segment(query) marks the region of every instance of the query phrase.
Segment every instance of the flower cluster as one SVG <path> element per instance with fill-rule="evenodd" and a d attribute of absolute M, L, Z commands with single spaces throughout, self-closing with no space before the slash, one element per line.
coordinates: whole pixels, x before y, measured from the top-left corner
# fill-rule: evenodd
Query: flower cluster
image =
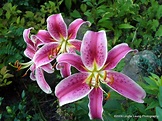
<path fill-rule="evenodd" d="M 55 14 L 47 17 L 47 30 L 39 30 L 36 35 L 30 35 L 31 28 L 24 30 L 23 36 L 26 43 L 27 47 L 24 53 L 31 61 L 26 63 L 16 63 L 15 65 L 18 69 L 22 69 L 28 67 L 31 71 L 30 78 L 36 81 L 41 89 L 46 93 L 50 93 L 52 92 L 50 87 L 46 81 L 43 72 L 52 73 L 54 72 L 54 68 L 51 63 L 54 59 L 56 62 L 56 69 L 60 70 L 61 75 L 64 79 L 55 87 L 55 94 L 59 101 L 60 106 L 79 100 L 86 96 L 90 97 L 89 98 L 89 105 L 88 103 L 89 111 L 89 115 L 90 119 L 103 119 L 102 114 L 103 110 L 102 105 L 105 93 L 108 97 L 110 95 L 104 91 L 101 84 L 104 84 L 115 91 L 127 98 L 139 103 L 143 103 L 146 95 L 145 91 L 135 82 L 130 78 L 120 72 L 112 71 L 122 59 L 130 52 L 135 50 L 131 49 L 126 43 L 122 43 L 117 45 L 108 52 L 107 47 L 107 40 L 105 31 L 100 31 L 96 32 L 92 31 L 87 31 L 84 35 L 82 40 L 76 40 L 77 33 L 80 27 L 83 23 L 90 25 L 90 23 L 81 19 L 76 19 L 70 24 L 68 28 L 63 19 L 61 14 Z M 77 73 L 71 74 L 71 66 L 77 69 L 78 71 Z M 80 55 L 77 54 L 76 51 L 80 51 Z"/>

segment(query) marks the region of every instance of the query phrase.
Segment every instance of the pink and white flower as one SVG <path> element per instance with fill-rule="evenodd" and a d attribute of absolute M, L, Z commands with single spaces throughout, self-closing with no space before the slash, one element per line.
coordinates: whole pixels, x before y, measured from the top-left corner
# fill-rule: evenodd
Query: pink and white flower
<path fill-rule="evenodd" d="M 30 59 L 32 59 L 29 62 L 25 63 L 19 63 L 18 60 L 15 64 L 15 67 L 19 68 L 18 69 L 18 70 L 26 68 L 30 67 L 29 68 L 26 73 L 27 73 L 29 69 L 31 70 L 30 77 L 32 80 L 36 80 L 36 81 L 38 85 L 44 92 L 48 94 L 51 93 L 52 93 L 52 91 L 50 87 L 46 81 L 44 77 L 44 73 L 42 72 L 46 71 L 48 73 L 53 73 L 54 71 L 54 70 L 51 64 L 49 63 L 44 64 L 46 65 L 41 65 L 40 67 L 36 68 L 36 64 L 34 63 L 33 58 L 35 54 L 39 49 L 39 46 L 43 44 L 40 40 L 35 37 L 35 35 L 31 35 L 31 38 L 29 38 L 30 32 L 30 30 L 34 28 L 29 28 L 30 29 L 25 29 L 23 33 L 23 37 L 25 42 L 26 42 L 27 46 L 24 52 L 24 55 Z"/>
<path fill-rule="evenodd" d="M 77 19 L 72 22 L 67 29 L 67 26 L 63 19 L 61 14 L 56 14 L 49 16 L 47 19 L 47 30 L 49 31 L 44 30 L 40 30 L 36 36 L 36 37 L 44 43 L 44 47 L 43 45 L 36 53 L 33 58 L 34 63 L 35 63 L 37 68 L 48 63 L 52 61 L 61 53 L 75 53 L 76 50 L 80 51 L 81 41 L 76 39 L 77 33 L 81 25 L 85 23 L 90 24 L 88 21 L 85 21 L 81 19 Z M 56 68 L 61 70 L 61 73 L 63 77 L 70 75 L 70 65 L 66 63 L 62 63 L 62 65 Z"/>
<path fill-rule="evenodd" d="M 139 103 L 144 103 L 143 99 L 145 98 L 146 94 L 144 90 L 135 82 L 124 74 L 111 70 L 114 69 L 120 61 L 121 59 L 125 57 L 128 52 L 134 51 L 125 43 L 124 43 L 117 45 L 108 52 L 107 51 L 107 41 L 105 31 L 101 31 L 97 32 L 87 31 L 85 35 L 84 36 L 83 41 L 81 45 L 81 56 L 74 54 L 70 53 L 66 53 L 62 54 L 57 57 L 57 62 L 60 63 L 67 63 L 75 67 L 80 72 L 72 75 L 64 79 L 56 86 L 55 90 L 55 94 L 59 100 L 59 105 L 61 106 L 78 100 L 88 95 L 89 99 L 89 105 L 88 103 L 89 111 L 89 115 L 90 119 L 103 119 L 102 114 L 103 110 L 102 106 L 103 98 L 103 92 L 105 93 L 101 86 L 101 83 L 105 84 L 112 89 L 127 98 Z"/>

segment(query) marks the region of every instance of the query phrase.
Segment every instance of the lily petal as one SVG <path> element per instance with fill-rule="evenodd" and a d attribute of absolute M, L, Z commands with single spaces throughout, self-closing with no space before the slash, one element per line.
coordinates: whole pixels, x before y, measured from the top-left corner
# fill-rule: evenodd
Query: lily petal
<path fill-rule="evenodd" d="M 67 49 L 68 53 L 76 53 L 76 50 L 80 52 L 81 45 L 82 41 L 78 40 L 68 40 L 68 42 L 70 45 L 70 47 L 66 46 L 69 47 Z"/>
<path fill-rule="evenodd" d="M 35 47 L 34 49 L 30 44 L 27 44 L 27 46 L 24 52 L 24 55 L 29 58 L 32 59 L 33 58 L 36 51 Z"/>
<path fill-rule="evenodd" d="M 105 64 L 107 64 L 107 67 L 106 65 L 105 70 L 112 69 L 114 69 L 120 61 L 122 59 L 130 52 L 133 51 L 128 45 L 129 44 L 123 43 L 118 45 L 117 45 L 111 49 L 108 53 L 107 59 Z"/>
<path fill-rule="evenodd" d="M 34 81 L 36 80 L 36 78 L 33 72 L 31 72 L 30 75 L 30 79 Z"/>
<path fill-rule="evenodd" d="M 37 68 L 48 63 L 49 63 L 55 59 L 57 55 L 56 50 L 58 46 L 58 44 L 54 42 L 52 42 L 47 44 L 46 44 L 39 49 L 35 54 L 33 58 L 34 63 L 36 64 L 36 68 Z M 50 57 L 51 56 L 53 57 Z"/>
<path fill-rule="evenodd" d="M 57 62 L 60 63 L 67 63 L 73 66 L 78 70 L 82 72 L 85 72 L 86 70 L 85 71 L 84 66 L 80 57 L 81 56 L 79 56 L 75 54 L 74 54 L 70 53 L 72 54 L 68 53 L 62 53 L 64 54 L 60 54 L 57 58 Z"/>
<path fill-rule="evenodd" d="M 84 82 L 86 78 L 87 78 L 89 74 L 87 73 L 77 73 L 75 74 L 70 76 L 64 79 L 56 86 L 55 90 L 55 94 L 56 96 L 59 100 L 59 105 L 62 106 L 62 105 L 70 103 L 78 100 L 88 95 L 91 90 L 89 86 L 85 83 Z"/>
<path fill-rule="evenodd" d="M 44 42 L 43 44 L 41 40 L 40 42 L 40 39 L 35 35 L 31 35 L 31 39 L 34 44 L 34 46 L 37 50 L 38 48 L 38 47 L 44 44 Z"/>
<path fill-rule="evenodd" d="M 101 69 L 106 61 L 107 57 L 107 42 L 106 35 L 105 31 L 94 32 L 92 31 L 87 31 L 84 36 L 83 39 L 83 41 L 81 47 L 81 57 L 84 64 L 86 68 L 90 69 L 91 70 L 93 66 L 94 62 L 96 62 L 99 70 L 100 69 Z"/>
<path fill-rule="evenodd" d="M 51 64 L 50 62 L 49 64 L 48 64 L 41 66 L 42 69 L 48 73 L 53 73 L 54 71 L 54 69 L 52 65 Z"/>
<path fill-rule="evenodd" d="M 35 71 L 35 75 L 38 86 L 46 93 L 48 94 L 52 93 L 52 91 L 50 87 L 46 81 L 44 77 L 44 76 L 43 72 L 41 68 L 37 68 Z"/>
<path fill-rule="evenodd" d="M 87 23 L 89 26 L 90 24 L 90 22 L 82 20 L 83 19 L 77 19 L 73 21 L 69 26 L 68 31 L 68 35 L 69 39 L 75 39 L 77 35 L 77 33 L 79 29 L 82 24 Z"/>
<path fill-rule="evenodd" d="M 90 92 L 89 97 L 89 105 L 88 103 L 89 111 L 89 115 L 90 119 L 104 119 L 102 117 L 103 109 L 102 105 L 103 99 L 103 93 L 101 89 L 99 88 L 95 88 Z"/>
<path fill-rule="evenodd" d="M 30 30 L 35 28 L 32 27 L 28 29 L 25 29 L 23 32 L 23 36 L 24 40 L 27 44 L 32 45 L 30 46 L 34 48 L 34 44 L 30 38 L 29 39 Z"/>
<path fill-rule="evenodd" d="M 71 75 L 71 69 L 70 71 L 71 67 L 70 64 L 66 63 L 60 63 L 56 65 L 56 67 L 59 71 L 60 70 L 61 75 L 63 78 L 67 77 Z"/>
<path fill-rule="evenodd" d="M 48 43 L 56 41 L 51 37 L 51 36 L 48 31 L 44 30 L 39 30 L 37 34 L 36 33 L 36 37 L 40 39 L 40 41 L 44 42 L 42 43 Z"/>
<path fill-rule="evenodd" d="M 30 70 L 34 73 L 35 69 L 36 69 L 36 65 L 34 63 L 30 66 Z"/>
<path fill-rule="evenodd" d="M 146 94 L 146 93 L 143 89 L 142 87 L 141 87 L 135 82 L 127 76 L 121 73 L 113 71 L 107 71 L 107 79 L 109 82 L 107 84 L 108 86 L 117 92 L 125 97 L 130 99 L 134 101 L 139 103 L 143 103 L 144 102 L 143 99 L 145 98 Z"/>
<path fill-rule="evenodd" d="M 62 39 L 63 38 L 67 39 L 68 33 L 66 24 L 63 19 L 61 14 L 56 14 L 49 16 L 47 19 L 47 29 L 50 34 L 54 39 L 58 41 Z"/>

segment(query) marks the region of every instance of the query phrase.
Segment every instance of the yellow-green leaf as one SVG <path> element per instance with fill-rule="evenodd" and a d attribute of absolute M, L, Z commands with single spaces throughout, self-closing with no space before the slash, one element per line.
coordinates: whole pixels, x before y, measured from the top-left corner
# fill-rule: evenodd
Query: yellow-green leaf
<path fill-rule="evenodd" d="M 118 27 L 121 29 L 128 29 L 135 28 L 135 27 L 129 24 L 120 24 Z"/>

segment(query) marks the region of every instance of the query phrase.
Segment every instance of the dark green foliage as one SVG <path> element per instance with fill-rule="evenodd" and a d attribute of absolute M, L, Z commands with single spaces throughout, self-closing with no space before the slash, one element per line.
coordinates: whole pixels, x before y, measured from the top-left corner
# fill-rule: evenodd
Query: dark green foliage
<path fill-rule="evenodd" d="M 30 2 L 33 2 L 29 0 L 27 0 L 21 3 L 15 0 L 15 1 L 10 0 L 11 3 L 4 3 L 4 5 L 0 11 L 0 21 L 2 24 L 0 26 L 1 33 L 0 34 L 0 58 L 0 64 L 2 64 L 7 65 L 10 61 L 10 63 L 14 63 L 17 60 L 21 61 L 19 62 L 24 62 L 25 59 L 26 61 L 26 57 L 24 55 L 24 51 L 26 47 L 26 44 L 23 39 L 23 30 L 28 28 L 30 27 L 34 27 L 34 30 L 31 32 L 35 33 L 40 29 L 45 29 L 46 27 L 46 17 L 54 13 L 60 12 L 59 11 L 59 6 L 61 5 L 62 1 L 59 1 L 55 3 L 50 1 L 45 3 L 43 4 L 45 5 L 40 5 L 40 10 L 37 6 L 37 9 L 33 10 L 34 8 L 33 6 L 30 12 L 29 6 Z M 19 7 L 23 5 L 24 6 L 28 6 L 27 8 Z M 28 9 L 26 12 L 25 9 Z M 37 1 L 39 4 L 39 0 Z M 35 13 L 33 12 L 34 10 L 35 12 Z M 27 3 L 29 4 L 24 4 Z"/>
<path fill-rule="evenodd" d="M 85 18 L 91 22 L 92 24 L 92 29 L 96 31 L 96 30 L 105 29 L 107 32 L 107 37 L 109 41 L 109 46 L 111 47 L 119 43 L 126 42 L 127 44 L 128 42 L 131 47 L 136 48 L 140 50 L 145 49 L 151 49 L 154 44 L 155 41 L 158 42 L 157 38 L 162 36 L 161 18 L 162 16 L 161 12 L 162 6 L 155 0 L 139 0 L 135 1 L 131 0 L 117 0 L 113 1 L 99 0 L 83 0 L 81 6 L 80 4 L 80 9 L 71 9 L 70 16 L 76 18 L 80 17 Z M 71 3 L 74 4 L 75 6 L 75 3 Z"/>

